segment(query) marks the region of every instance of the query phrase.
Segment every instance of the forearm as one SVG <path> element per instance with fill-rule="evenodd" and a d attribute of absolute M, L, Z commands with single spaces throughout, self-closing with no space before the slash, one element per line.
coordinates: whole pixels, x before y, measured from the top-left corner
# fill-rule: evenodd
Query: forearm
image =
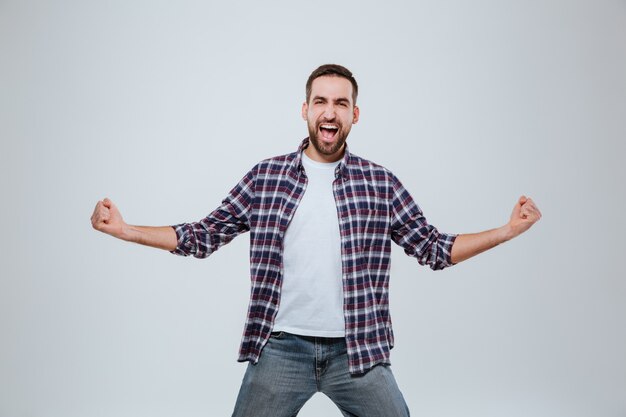
<path fill-rule="evenodd" d="M 478 233 L 470 234 L 462 234 L 458 235 L 452 247 L 451 256 L 452 263 L 459 263 L 496 246 L 513 238 L 515 235 L 508 224 L 499 228 L 489 230 Z"/>
<path fill-rule="evenodd" d="M 160 226 L 156 227 L 150 226 L 142 226 L 128 225 L 124 228 L 124 232 L 121 237 L 123 240 L 170 251 L 176 250 L 177 245 L 177 236 L 173 227 L 169 226 Z"/>

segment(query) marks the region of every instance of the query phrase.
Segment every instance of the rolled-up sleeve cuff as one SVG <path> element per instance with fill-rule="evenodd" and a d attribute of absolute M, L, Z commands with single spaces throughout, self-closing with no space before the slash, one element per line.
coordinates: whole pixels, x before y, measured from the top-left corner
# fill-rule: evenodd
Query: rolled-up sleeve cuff
<path fill-rule="evenodd" d="M 183 224 L 172 225 L 171 227 L 175 230 L 177 238 L 177 245 L 176 249 L 170 252 L 170 253 L 182 256 L 188 256 L 194 253 L 195 240 L 191 225 L 187 223 L 181 223 Z"/>
<path fill-rule="evenodd" d="M 442 269 L 456 264 L 452 262 L 451 255 L 452 251 L 452 247 L 458 235 L 458 234 L 441 233 L 439 236 L 439 244 L 442 251 L 442 255 L 441 262 L 438 269 Z"/>

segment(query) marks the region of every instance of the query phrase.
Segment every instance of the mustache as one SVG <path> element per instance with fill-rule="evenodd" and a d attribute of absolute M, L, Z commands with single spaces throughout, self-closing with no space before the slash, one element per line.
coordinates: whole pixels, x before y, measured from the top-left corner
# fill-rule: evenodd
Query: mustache
<path fill-rule="evenodd" d="M 338 128 L 342 128 L 343 127 L 342 123 L 336 120 L 323 120 L 325 121 L 320 121 L 316 123 L 316 127 L 319 129 L 321 125 L 327 124 L 331 124 L 337 126 Z"/>

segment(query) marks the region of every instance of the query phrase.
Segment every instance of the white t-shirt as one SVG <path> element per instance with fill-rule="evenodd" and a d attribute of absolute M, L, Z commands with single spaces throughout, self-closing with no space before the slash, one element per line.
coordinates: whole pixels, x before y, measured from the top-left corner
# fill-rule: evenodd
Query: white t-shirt
<path fill-rule="evenodd" d="M 332 185 L 335 178 L 335 169 L 340 161 L 332 163 L 323 163 L 311 160 L 303 151 L 302 161 L 308 180 L 305 192 L 286 230 L 283 242 L 283 278 L 279 308 L 275 321 L 273 331 L 285 331 L 294 334 L 323 337 L 343 337 L 345 333 L 345 325 L 343 311 L 343 296 L 341 246 L 338 216 Z"/>

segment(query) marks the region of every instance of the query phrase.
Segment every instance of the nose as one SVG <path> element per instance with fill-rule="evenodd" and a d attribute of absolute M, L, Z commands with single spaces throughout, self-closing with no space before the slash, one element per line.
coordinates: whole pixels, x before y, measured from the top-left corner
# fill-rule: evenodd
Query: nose
<path fill-rule="evenodd" d="M 331 104 L 329 104 L 324 110 L 324 111 L 323 115 L 325 119 L 330 120 L 334 119 L 335 117 L 335 109 L 333 105 Z"/>

